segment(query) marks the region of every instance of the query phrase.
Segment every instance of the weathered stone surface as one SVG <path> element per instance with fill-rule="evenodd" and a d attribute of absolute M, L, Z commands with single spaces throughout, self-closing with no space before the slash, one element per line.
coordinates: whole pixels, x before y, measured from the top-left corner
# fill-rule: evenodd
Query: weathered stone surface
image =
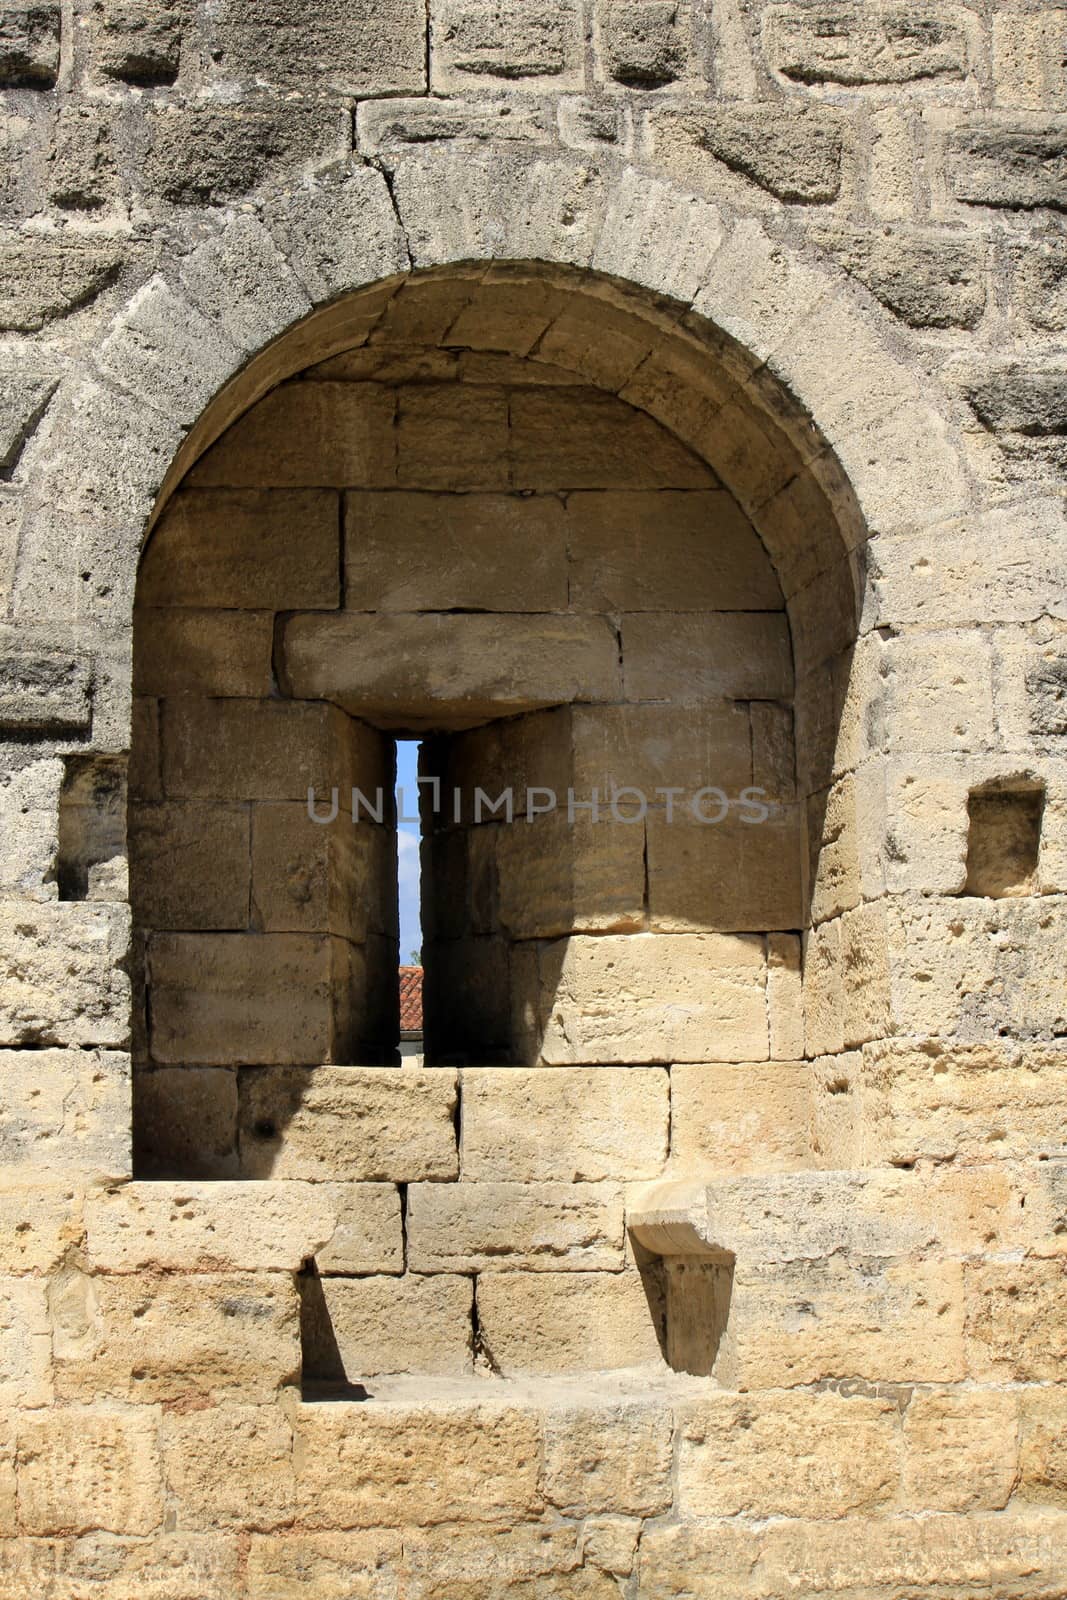
<path fill-rule="evenodd" d="M 457 1600 L 475 1600 L 481 1590 L 507 1595 L 565 1593 L 574 1600 L 614 1600 L 618 1584 L 595 1564 L 585 1535 L 591 1523 L 584 1523 L 581 1535 L 573 1524 L 536 1522 L 502 1527 L 471 1528 L 460 1524 L 404 1530 L 404 1585 L 412 1600 L 429 1600 L 443 1589 Z"/>
<path fill-rule="evenodd" d="M 49 194 L 55 205 L 66 211 L 94 212 L 114 203 L 122 192 L 122 183 L 117 166 L 113 122 L 94 108 L 68 104 L 61 107 L 57 116 L 50 155 Z"/>
<path fill-rule="evenodd" d="M 817 229 L 816 239 L 854 276 L 903 320 L 916 327 L 975 327 L 986 308 L 989 255 L 981 245 L 947 235 L 922 235 L 900 230 L 877 232 L 837 227 Z"/>
<path fill-rule="evenodd" d="M 267 1530 L 290 1523 L 294 1515 L 295 1481 L 292 1427 L 277 1408 L 264 1405 L 238 1405 L 223 1403 L 184 1413 L 176 1407 L 165 1415 L 162 1428 L 163 1469 L 168 1496 L 176 1506 L 179 1525 L 186 1529 L 213 1530 L 221 1526 Z"/>
<path fill-rule="evenodd" d="M 601 47 L 607 72 L 614 81 L 636 89 L 658 89 L 682 77 L 687 65 L 687 46 L 685 34 L 688 13 L 670 0 L 610 0 L 603 8 L 601 19 Z"/>
<path fill-rule="evenodd" d="M 54 84 L 58 75 L 60 54 L 60 5 L 49 0 L 19 0 L 6 9 L 0 31 L 0 86 L 47 88 Z"/>
<path fill-rule="evenodd" d="M 623 1200 L 621 1188 L 608 1184 L 535 1184 L 480 1182 L 451 1185 L 419 1184 L 409 1186 L 407 1208 L 408 1266 L 415 1272 L 466 1272 L 508 1269 L 557 1271 L 590 1269 L 619 1270 L 623 1264 Z"/>
<path fill-rule="evenodd" d="M 233 611 L 145 607 L 137 607 L 140 624 L 134 666 L 134 688 L 138 696 L 164 696 L 184 693 L 228 697 L 268 698 L 272 690 L 271 662 L 273 642 L 273 615 L 267 611 Z"/>
<path fill-rule="evenodd" d="M 396 478 L 395 394 L 380 385 L 318 382 L 284 385 L 239 419 L 197 464 L 189 480 L 195 487 L 294 488 L 351 486 L 357 488 L 393 488 Z"/>
<path fill-rule="evenodd" d="M 367 822 L 355 823 L 343 815 L 328 827 L 310 824 L 306 803 L 259 804 L 252 809 L 252 926 L 270 932 L 329 932 L 362 944 L 370 932 L 389 933 L 396 867 L 388 832 Z"/>
<path fill-rule="evenodd" d="M 1067 146 L 1067 136 L 1061 128 L 1040 121 L 1023 127 L 1016 123 L 966 127 L 948 136 L 949 181 L 953 195 L 966 204 L 1025 210 L 1046 207 L 1055 210 L 1067 210 L 1067 189 L 1062 176 L 1064 151 Z"/>
<path fill-rule="evenodd" d="M 672 1169 L 701 1175 L 724 1170 L 740 1172 L 795 1171 L 811 1163 L 811 1067 L 802 1061 L 746 1064 L 714 1065 L 675 1065 L 671 1070 L 671 1123 Z"/>
<path fill-rule="evenodd" d="M 1067 1395 L 1062 1388 L 1041 1387 L 1021 1395 L 1020 1456 L 1019 1460 L 1020 1480 L 1018 1492 L 1021 1500 L 1041 1502 L 1061 1507 L 1067 1502 L 1067 1458 L 1064 1453 L 1067 1436 Z"/>
<path fill-rule="evenodd" d="M 1005 12 L 993 16 L 993 71 L 996 104 L 1016 108 L 1061 110 L 1067 99 L 1067 65 L 1062 40 L 1061 20 L 1053 10 L 1038 10 L 1032 13 Z"/>
<path fill-rule="evenodd" d="M 513 1069 L 468 1069 L 463 1073 L 462 1170 L 464 1179 L 528 1182 L 598 1182 L 605 1179 L 652 1178 L 660 1173 L 667 1156 L 668 1076 L 658 1069 L 558 1068 L 549 1071 Z"/>
<path fill-rule="evenodd" d="M 24 235 L 7 233 L 0 242 L 0 261 L 3 265 L 3 291 L 0 295 L 0 326 L 11 331 L 33 331 L 91 301 L 116 276 L 122 257 L 117 246 L 103 244 L 87 245 L 79 241 L 41 243 Z"/>
<path fill-rule="evenodd" d="M 347 798 L 352 784 L 360 785 L 371 800 L 384 778 L 384 756 L 379 735 L 355 725 L 329 704 L 292 704 L 277 700 L 233 700 L 179 697 L 164 705 L 162 722 L 164 790 L 170 798 L 257 801 L 306 801 L 309 788 L 324 799 L 336 787 Z"/>
<path fill-rule="evenodd" d="M 53 1410 L 20 1422 L 17 1433 L 20 1521 L 25 1532 L 36 1535 L 81 1534 L 97 1529 L 119 1534 L 148 1535 L 162 1525 L 163 1505 L 157 1417 L 150 1411 L 134 1416 L 77 1409 Z"/>
<path fill-rule="evenodd" d="M 684 1597 L 695 1570 L 736 1574 L 721 1592 L 724 1600 L 755 1596 L 768 1600 L 784 1592 L 800 1571 L 816 1593 L 865 1591 L 879 1596 L 951 1585 L 965 1586 L 977 1570 L 1003 1600 L 1037 1600 L 1058 1582 L 1060 1516 L 1034 1518 L 1022 1513 L 961 1518 L 942 1515 L 783 1521 L 758 1531 L 727 1522 L 655 1527 L 643 1534 L 639 1559 L 640 1581 L 651 1594 Z"/>
<path fill-rule="evenodd" d="M 166 1184 L 156 1182 L 130 1184 L 115 1193 L 88 1198 L 85 1216 L 87 1259 L 91 1269 L 111 1273 L 298 1270 L 305 1260 L 318 1254 L 332 1238 L 338 1225 L 333 1193 L 329 1186 L 285 1183 Z"/>
<path fill-rule="evenodd" d="M 545 1461 L 542 1482 L 546 1500 L 566 1515 L 587 1515 L 591 1513 L 614 1513 L 635 1516 L 655 1516 L 669 1509 L 672 1499 L 673 1419 L 670 1412 L 655 1405 L 620 1404 L 551 1408 L 545 1415 Z"/>
<path fill-rule="evenodd" d="M 187 491 L 172 498 L 143 555 L 138 582 L 138 605 L 270 610 L 335 607 L 339 600 L 338 497 L 326 491 L 269 492 L 224 490 Z"/>
<path fill-rule="evenodd" d="M 929 1392 L 917 1393 L 910 1399 L 904 1417 L 904 1461 L 903 1492 L 906 1504 L 944 1511 L 998 1510 L 1006 1505 L 1015 1488 L 1018 1472 L 1017 1423 L 1017 1396 L 1000 1392 Z"/>
<path fill-rule="evenodd" d="M 44 1280 L 28 1276 L 0 1275 L 0 1404 L 6 1408 L 35 1408 L 51 1405 L 53 1398 L 53 1371 L 50 1350 L 50 1309 Z"/>
<path fill-rule="evenodd" d="M 95 9 L 92 18 L 92 56 L 95 67 L 106 77 L 145 86 L 172 83 L 177 75 L 182 32 L 182 12 L 174 0 L 104 0 Z"/>
<path fill-rule="evenodd" d="M 318 1068 L 307 1070 L 281 1069 L 250 1073 L 243 1077 L 241 1099 L 241 1160 L 245 1176 L 331 1180 L 412 1182 L 455 1178 L 458 1164 L 453 1118 L 456 1102 L 456 1074 L 444 1069 L 400 1071 L 390 1068 Z"/>
<path fill-rule="evenodd" d="M 969 40 L 977 38 L 977 17 L 964 7 L 949 5 L 933 10 L 925 5 L 878 4 L 874 5 L 772 5 L 763 13 L 763 43 L 773 69 L 803 85 L 834 84 L 853 86 L 964 78 L 969 73 Z"/>
<path fill-rule="evenodd" d="M 501 716 L 516 715 L 547 705 L 618 698 L 618 651 L 615 633 L 606 619 L 552 615 L 502 618 L 496 615 L 429 613 L 379 615 L 298 613 L 286 623 L 283 646 L 286 678 L 292 694 L 305 699 L 328 694 L 347 711 L 374 723 L 411 728 L 464 728 Z"/>
<path fill-rule="evenodd" d="M 782 606 L 781 588 L 757 533 L 731 497 L 720 491 L 607 491 L 600 493 L 575 493 L 568 498 L 566 524 L 570 565 L 569 584 L 571 607 L 609 612 L 775 610 Z"/>
<path fill-rule="evenodd" d="M 184 1181 L 231 1179 L 238 1174 L 237 1135 L 237 1072 L 228 1068 L 180 1067 L 137 1070 L 133 1102 L 133 1131 L 138 1173 L 143 1177 L 161 1179 L 181 1177 Z"/>
<path fill-rule="evenodd" d="M 1067 733 L 1067 660 L 1035 658 L 1026 675 L 1026 687 L 1029 698 L 1028 712 L 1031 731 L 1040 736 L 1057 736 Z"/>
<path fill-rule="evenodd" d="M 830 1394 L 715 1395 L 685 1409 L 680 1425 L 678 1506 L 684 1517 L 722 1517 L 753 1513 L 799 1517 L 817 1503 L 821 1516 L 837 1517 L 884 1508 L 894 1501 L 900 1480 L 901 1448 L 897 1407 L 889 1400 Z"/>
<path fill-rule="evenodd" d="M 422 8 L 408 0 L 396 0 L 388 7 L 359 10 L 337 5 L 334 0 L 316 0 L 296 11 L 277 0 L 269 0 L 251 13 L 237 0 L 225 0 L 205 18 L 205 44 L 219 80 L 289 89 L 325 91 L 334 96 L 393 93 L 425 89 L 426 15 Z"/>
<path fill-rule="evenodd" d="M 982 1381 L 1024 1381 L 1055 1382 L 1062 1369 L 1065 1342 L 1064 1305 L 1067 1294 L 1067 1264 L 1060 1258 L 1005 1262 L 978 1262 L 965 1266 L 964 1273 L 968 1371 Z"/>
<path fill-rule="evenodd" d="M 0 729 L 58 735 L 83 732 L 88 729 L 91 718 L 91 667 L 86 657 L 74 653 L 5 648 L 0 666 Z"/>
<path fill-rule="evenodd" d="M 1067 328 L 1067 250 L 1061 240 L 1053 239 L 1031 242 L 1019 255 L 1017 284 L 1026 313 L 1032 325 L 1048 331 L 1061 332 Z"/>
<path fill-rule="evenodd" d="M 121 1180 L 130 1176 L 130 1065 L 128 1056 L 108 1051 L 0 1051 L 0 1160 L 11 1176 L 61 1175 L 69 1182 L 82 1176 L 89 1181 Z"/>
<path fill-rule="evenodd" d="M 663 1360 L 654 1319 L 640 1273 L 629 1270 L 619 1273 L 602 1272 L 532 1273 L 518 1272 L 482 1273 L 477 1280 L 477 1310 L 482 1347 L 492 1366 L 506 1376 L 560 1373 L 662 1365 Z"/>
<path fill-rule="evenodd" d="M 680 705 L 699 705 L 723 699 L 787 700 L 792 690 L 792 658 L 786 614 L 777 612 L 657 613 L 626 613 L 621 620 L 623 668 L 626 697 L 636 700 L 669 700 Z"/>
<path fill-rule="evenodd" d="M 3 372 L 0 376 L 0 472 L 10 473 L 16 465 L 26 442 L 33 432 L 45 411 L 58 383 L 58 378 L 31 373 Z"/>
<path fill-rule="evenodd" d="M 296 1289 L 290 1273 L 188 1274 L 99 1276 L 92 1280 L 77 1272 L 52 1290 L 57 1395 L 69 1400 L 88 1400 L 105 1396 L 145 1404 L 217 1396 L 264 1403 L 298 1380 L 300 1367 L 299 1312 Z"/>
<path fill-rule="evenodd" d="M 156 933 L 148 949 L 152 999 L 149 1041 L 152 1059 L 158 1065 L 300 1065 L 351 1059 L 366 1023 L 360 1007 L 364 989 L 361 951 L 342 939 L 327 935 L 218 933 Z"/>
<path fill-rule="evenodd" d="M 467 494 L 460 499 L 451 494 L 395 492 L 391 494 L 348 494 L 345 511 L 345 606 L 354 611 L 416 612 L 479 609 L 513 612 L 550 612 L 568 609 L 567 517 L 556 497 L 515 498 L 502 495 Z M 516 561 L 501 569 L 491 558 L 503 543 L 515 550 Z M 286 602 L 294 610 L 299 602 Z"/>
<path fill-rule="evenodd" d="M 505 4 L 491 5 L 482 0 L 436 0 L 430 11 L 431 63 L 431 87 L 436 90 L 456 89 L 474 84 L 483 87 L 487 79 L 514 81 L 529 87 L 576 87 L 580 85 L 582 33 L 578 7 L 567 0 L 550 13 L 537 13 L 519 0 L 505 0 Z"/>
<path fill-rule="evenodd" d="M 152 105 L 147 116 L 148 145 L 142 168 L 146 197 L 171 204 L 201 206 L 235 200 L 256 187 L 268 173 L 273 174 L 342 154 L 345 147 L 340 116 L 333 106 L 278 99 L 257 104 L 250 100 L 239 104 Z"/>
<path fill-rule="evenodd" d="M 512 482 L 518 490 L 673 489 L 681 490 L 714 487 L 716 479 L 705 463 L 649 416 L 620 404 L 616 398 L 596 391 L 556 391 L 536 386 L 514 392 L 510 402 Z"/>
<path fill-rule="evenodd" d="M 767 807 L 760 795 L 759 810 L 737 806 L 737 797 L 729 797 L 736 809 L 717 824 L 700 822 L 684 811 L 671 818 L 656 812 L 647 818 L 648 911 L 652 928 L 659 932 L 681 933 L 699 930 L 738 932 L 799 927 L 803 924 L 802 859 L 804 844 L 801 813 L 797 807 Z M 704 797 L 700 804 L 702 815 L 712 820 L 722 814 L 722 791 Z"/>
<path fill-rule="evenodd" d="M 719 184 L 722 167 L 750 180 L 782 201 L 814 203 L 835 201 L 840 191 L 844 134 L 841 121 L 833 111 L 769 102 L 761 105 L 726 105 L 697 113 L 667 110 L 653 112 L 651 122 L 656 154 L 663 164 L 699 187 Z"/>
<path fill-rule="evenodd" d="M 4 842 L 4 858 L 0 865 L 0 882 L 5 890 L 12 890 L 40 899 L 50 899 L 54 893 L 59 840 L 60 793 L 64 775 L 64 764 L 56 758 L 30 763 L 0 775 L 0 827 Z"/>
<path fill-rule="evenodd" d="M 243 930 L 249 926 L 250 834 L 247 807 L 182 802 L 154 807 L 138 807 L 131 817 L 129 835 L 131 898 L 134 914 L 141 928 L 200 930 Z"/>
<path fill-rule="evenodd" d="M 338 1404 L 302 1410 L 297 1430 L 298 1510 L 302 1521 L 310 1528 L 343 1528 L 420 1526 L 451 1522 L 511 1522 L 524 1513 L 539 1513 L 542 1504 L 538 1488 L 540 1432 L 535 1414 L 529 1410 L 489 1404 L 442 1408 L 396 1404 L 375 1406 Z"/>
<path fill-rule="evenodd" d="M 575 937 L 539 946 L 537 978 L 525 971 L 520 974 L 518 1002 L 523 1009 L 523 1051 L 551 1066 L 628 1062 L 638 1064 L 692 1060 L 760 1060 L 768 1056 L 765 943 L 754 935 L 682 934 Z"/>
<path fill-rule="evenodd" d="M 247 1568 L 249 1586 L 265 1600 L 285 1600 L 294 1593 L 302 1593 L 309 1600 L 328 1600 L 340 1589 L 361 1600 L 387 1600 L 391 1586 L 395 1592 L 402 1561 L 402 1547 L 400 1531 L 338 1532 L 309 1533 L 302 1530 L 270 1535 L 253 1535 L 248 1555 Z"/>
<path fill-rule="evenodd" d="M 305 1291 L 302 1318 L 302 1341 L 306 1373 L 314 1375 L 320 1362 L 328 1366 L 337 1360 L 349 1383 L 384 1374 L 413 1372 L 438 1376 L 470 1374 L 473 1367 L 473 1338 L 471 1312 L 474 1292 L 471 1277 L 443 1274 L 424 1277 L 410 1271 L 402 1276 L 331 1277 L 320 1279 L 312 1295 Z"/>
<path fill-rule="evenodd" d="M 129 981 L 120 964 L 125 960 L 129 936 L 128 907 L 6 901 L 0 905 L 0 944 L 5 954 L 5 971 L 0 983 L 0 1041 L 11 1047 L 57 1045 L 122 1047 L 127 1041 L 129 1026 Z"/>

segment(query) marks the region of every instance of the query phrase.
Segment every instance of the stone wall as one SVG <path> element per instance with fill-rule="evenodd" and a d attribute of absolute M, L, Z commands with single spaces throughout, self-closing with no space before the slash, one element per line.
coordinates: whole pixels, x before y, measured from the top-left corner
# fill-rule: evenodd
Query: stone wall
<path fill-rule="evenodd" d="M 1062 8 L 1046 4 L 587 3 L 352 7 L 34 0 L 1 20 L 0 345 L 0 942 L 0 1209 L 0 1591 L 70 1600 L 512 1596 L 1052 1596 L 1064 1590 L 1064 882 L 1065 45 Z M 695 579 L 684 511 L 655 523 L 654 554 L 641 547 L 640 496 L 726 495 L 759 542 L 789 623 L 791 683 L 714 685 L 716 755 L 741 715 L 761 770 L 793 770 L 800 916 L 782 910 L 784 883 L 646 822 L 640 912 L 627 862 L 541 847 L 496 821 L 432 836 L 443 951 L 483 938 L 530 978 L 500 1056 L 420 1071 L 367 1063 L 391 1027 L 389 991 L 358 976 L 393 961 L 388 828 L 316 836 L 292 893 L 290 808 L 315 762 L 369 780 L 387 771 L 397 675 L 430 638 L 482 723 L 501 709 L 477 673 L 531 615 L 622 627 L 622 690 L 595 702 L 558 683 L 498 725 L 584 784 L 649 712 L 693 728 L 685 685 L 714 683 L 721 625 L 690 631 Z M 484 495 L 538 554 L 533 567 L 463 558 L 447 503 Z M 468 776 L 514 755 L 454 712 L 421 723 L 444 737 L 433 759 Z M 595 495 L 626 498 L 635 546 L 574 520 Z M 367 564 L 341 553 L 345 501 L 360 505 Z M 700 480 L 633 483 L 664 451 Z M 373 1398 L 324 1403 L 341 1369 Z M 397 577 L 436 585 L 429 614 Z M 565 455 L 608 481 L 566 483 Z M 411 545 L 382 588 L 382 553 Z M 759 1018 L 736 1029 L 750 985 Z M 330 653 L 354 676 L 322 681 Z M 460 482 L 469 451 L 487 480 Z M 725 951 L 754 955 L 738 980 Z"/>

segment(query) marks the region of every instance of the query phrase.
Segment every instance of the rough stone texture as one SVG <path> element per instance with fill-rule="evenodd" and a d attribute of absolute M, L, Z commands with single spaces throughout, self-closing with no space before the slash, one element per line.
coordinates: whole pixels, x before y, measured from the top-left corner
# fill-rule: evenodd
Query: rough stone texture
<path fill-rule="evenodd" d="M 385 7 L 191 0 L 12 4 L 0 24 L 0 326 L 0 655 L 0 945 L 0 1592 L 59 1600 L 614 1600 L 957 1597 L 1050 1600 L 1064 1590 L 1065 840 L 1064 370 L 1064 13 L 1052 0 L 967 4 L 648 0 L 392 0 Z M 392 735 L 424 732 L 424 774 L 514 800 L 514 815 L 440 811 L 423 830 L 427 1066 L 398 1055 Z M 319 637 L 314 680 L 287 671 L 286 646 L 304 629 Z M 730 825 L 670 822 L 701 789 Z M 378 821 L 348 822 L 350 789 L 384 793 Z M 339 709 L 372 685 L 378 730 Z M 548 785 L 561 804 L 525 821 Z M 771 816 L 748 828 L 753 788 Z"/>

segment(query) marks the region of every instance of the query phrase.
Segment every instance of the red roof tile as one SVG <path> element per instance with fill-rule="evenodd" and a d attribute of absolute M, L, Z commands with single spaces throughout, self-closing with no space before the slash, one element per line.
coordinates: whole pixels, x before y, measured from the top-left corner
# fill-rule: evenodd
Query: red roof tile
<path fill-rule="evenodd" d="M 400 993 L 400 1026 L 402 1034 L 415 1033 L 421 1034 L 423 1027 L 422 995 L 423 969 L 419 966 L 400 966 L 399 971 Z"/>

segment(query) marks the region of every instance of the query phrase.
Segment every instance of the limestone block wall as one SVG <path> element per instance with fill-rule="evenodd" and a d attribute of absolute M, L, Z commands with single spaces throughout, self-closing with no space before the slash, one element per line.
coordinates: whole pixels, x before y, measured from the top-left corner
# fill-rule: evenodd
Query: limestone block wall
<path fill-rule="evenodd" d="M 583 1596 L 984 1594 L 1042 1600 L 1064 1589 L 1063 1173 L 1064 335 L 1064 13 L 1052 3 L 601 3 L 344 7 L 48 0 L 7 6 L 0 30 L 0 605 L 0 1160 L 0 1591 L 58 1597 Z M 527 924 L 498 871 L 521 847 L 501 823 L 440 831 L 434 859 L 463 854 L 463 905 L 517 969 L 536 966 L 536 1001 L 508 1009 L 517 1065 L 404 1070 L 353 1064 L 384 1019 L 334 1009 L 334 952 L 355 981 L 392 938 L 390 906 L 330 889 L 388 878 L 388 829 L 291 865 L 257 903 L 252 833 L 297 798 L 266 792 L 229 722 L 195 747 L 211 792 L 165 795 L 155 712 L 244 701 L 303 722 L 274 755 L 387 770 L 389 716 L 286 690 L 277 675 L 276 575 L 297 592 L 302 631 L 348 616 L 357 594 L 317 589 L 316 507 L 369 491 L 366 436 L 341 429 L 339 473 L 306 489 L 301 560 L 255 515 L 260 548 L 228 605 L 211 529 L 137 638 L 164 688 L 133 687 L 134 592 L 149 524 L 228 485 L 175 488 L 230 425 L 308 368 L 384 339 L 423 362 L 419 388 L 453 370 L 493 388 L 485 357 L 534 357 L 656 419 L 727 488 L 767 548 L 792 640 L 796 804 L 805 814 L 800 924 L 704 927 L 703 853 L 665 854 L 652 818 L 642 927 L 581 928 L 596 857 L 575 877 L 546 872 L 547 918 Z M 684 950 L 685 996 L 723 938 L 763 947 L 767 1053 L 696 1049 L 655 1012 L 626 1031 L 597 1020 L 602 980 L 577 959 L 586 947 Z M 261 1029 L 281 1062 L 191 1061 L 181 1041 L 209 974 L 219 994 L 216 1042 Z M 356 1363 L 422 1370 L 367 1376 L 370 1403 L 301 1400 L 305 1350 L 327 1374 L 344 1342 Z M 154 937 L 170 965 L 174 1062 L 150 1065 L 140 985 Z M 507 720 L 549 740 L 565 773 L 590 744 L 560 686 L 545 705 L 511 705 Z M 279 984 L 321 978 L 312 1065 L 289 1061 Z M 226 969 L 207 941 L 286 941 L 274 981 L 247 1005 L 259 961 Z M 494 437 L 492 417 L 469 411 L 437 456 L 446 495 L 461 443 Z M 175 1181 L 131 1177 L 131 1047 L 138 1057 L 137 1143 Z M 776 772 L 781 723 L 744 696 L 755 751 Z M 190 864 L 153 906 L 137 898 L 170 851 Z M 437 627 L 455 666 L 470 618 L 449 598 Z M 444 755 L 480 771 L 477 732 L 450 725 Z M 693 661 L 682 626 L 655 644 L 657 672 Z M 500 607 L 508 574 L 494 560 L 464 578 Z M 389 620 L 374 648 L 394 673 L 411 640 Z M 128 784 L 132 816 L 133 937 L 122 824 Z M 408 387 L 357 365 L 333 383 Z M 470 877 L 481 853 L 497 862 L 497 888 Z M 282 460 L 298 455 L 319 423 L 286 437 Z M 603 559 L 581 577 L 596 611 Z"/>

